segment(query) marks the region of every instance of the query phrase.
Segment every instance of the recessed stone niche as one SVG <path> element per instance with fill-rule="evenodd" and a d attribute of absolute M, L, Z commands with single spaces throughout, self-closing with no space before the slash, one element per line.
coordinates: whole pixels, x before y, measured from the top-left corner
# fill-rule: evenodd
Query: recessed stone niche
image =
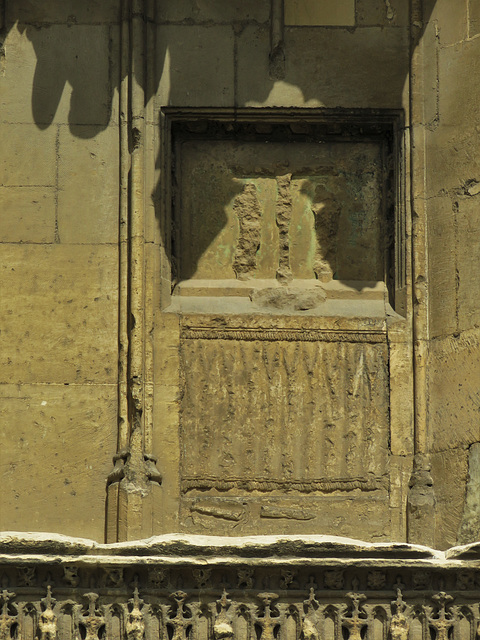
<path fill-rule="evenodd" d="M 174 150 L 173 183 L 173 233 L 174 293 L 183 297 L 245 298 L 257 308 L 320 312 L 324 301 L 356 299 L 383 299 L 387 291 L 393 301 L 395 288 L 393 249 L 394 235 L 392 148 L 391 123 L 347 118 L 343 123 L 331 116 L 329 121 L 315 120 L 311 113 L 278 123 L 278 116 L 263 117 L 253 121 L 198 119 L 175 121 L 172 128 Z M 246 301 L 244 311 L 251 310 Z"/>
<path fill-rule="evenodd" d="M 409 386 L 399 374 L 409 370 L 406 323 L 399 313 L 405 266 L 399 180 L 398 113 L 313 110 L 251 110 L 234 112 L 166 111 L 165 137 L 172 145 L 164 175 L 170 176 L 165 243 L 169 248 L 172 267 L 172 297 L 163 310 L 169 330 L 159 334 L 159 349 L 171 365 L 159 368 L 158 393 L 170 397 L 172 380 L 178 380 L 178 398 L 167 434 L 178 433 L 180 457 L 175 479 L 179 488 L 179 525 L 181 530 L 231 535 L 258 533 L 335 533 L 372 539 L 403 537 L 406 487 L 399 479 L 404 458 L 392 455 L 391 442 L 410 441 Z"/>

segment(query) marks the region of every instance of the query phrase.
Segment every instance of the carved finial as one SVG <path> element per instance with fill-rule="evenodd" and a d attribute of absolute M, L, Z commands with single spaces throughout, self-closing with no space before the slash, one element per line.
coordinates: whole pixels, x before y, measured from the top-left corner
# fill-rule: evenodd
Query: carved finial
<path fill-rule="evenodd" d="M 5 589 L 0 592 L 1 615 L 0 613 L 0 640 L 11 640 L 11 630 L 13 625 L 16 624 L 17 616 L 9 614 L 9 608 L 11 605 L 11 601 L 16 595 L 16 594 Z"/>
<path fill-rule="evenodd" d="M 3 589 L 0 593 L 0 601 L 2 609 L 2 613 L 3 615 L 7 615 L 8 613 L 8 609 L 10 602 L 17 595 L 13 592 L 9 592 L 7 589 Z"/>
<path fill-rule="evenodd" d="M 444 592 L 440 592 L 431 598 L 438 604 L 438 611 L 433 615 L 427 618 L 430 627 L 436 630 L 436 640 L 448 640 L 449 629 L 454 625 L 454 621 L 450 612 L 447 611 L 447 606 L 449 602 L 453 601 L 453 597 Z"/>
<path fill-rule="evenodd" d="M 105 618 L 97 612 L 97 601 L 99 597 L 95 592 L 85 593 L 84 597 L 88 600 L 88 611 L 87 615 L 82 617 L 80 624 L 85 629 L 85 640 L 98 640 L 99 634 L 105 625 Z"/>
<path fill-rule="evenodd" d="M 319 636 L 316 611 L 318 610 L 319 604 L 315 596 L 315 589 L 311 587 L 308 599 L 303 602 L 306 614 L 303 619 L 302 624 L 302 631 L 304 640 L 318 640 Z"/>
<path fill-rule="evenodd" d="M 227 614 L 227 612 L 231 605 L 231 601 L 227 598 L 228 595 L 224 587 L 221 598 L 217 602 L 219 612 L 216 618 L 214 626 L 214 636 L 216 640 L 220 640 L 229 638 L 233 638 L 234 634 L 233 628 L 230 620 Z"/>
<path fill-rule="evenodd" d="M 280 597 L 278 594 L 266 592 L 258 594 L 258 598 L 262 600 L 264 607 L 264 615 L 257 617 L 256 622 L 260 628 L 261 632 L 260 640 L 274 640 L 276 631 L 280 625 L 280 624 L 272 610 L 272 602 Z"/>
<path fill-rule="evenodd" d="M 138 578 L 136 575 L 134 582 L 134 589 L 133 598 L 129 600 L 129 611 L 126 624 L 126 632 L 128 640 L 143 640 L 145 631 L 144 617 L 141 610 L 143 606 L 144 602 L 139 596 L 138 582 Z"/>
<path fill-rule="evenodd" d="M 57 636 L 57 617 L 53 611 L 56 601 L 52 596 L 52 589 L 50 583 L 47 586 L 47 596 L 41 600 L 43 609 L 40 615 L 39 622 L 40 640 L 56 640 Z"/>
<path fill-rule="evenodd" d="M 408 640 L 409 630 L 409 624 L 407 618 L 404 613 L 406 609 L 406 605 L 403 599 L 402 590 L 398 585 L 396 590 L 397 594 L 397 599 L 391 602 L 391 604 L 393 613 L 390 625 L 390 636 L 391 640 Z M 399 583 L 398 578 L 397 580 L 397 586 Z"/>
<path fill-rule="evenodd" d="M 175 615 L 170 615 L 169 625 L 173 631 L 171 640 L 187 640 L 188 636 L 188 631 L 192 624 L 190 618 L 185 618 L 184 605 L 187 595 L 184 591 L 179 590 L 171 594 L 171 598 L 175 600 L 176 604 L 176 610 Z"/>
<path fill-rule="evenodd" d="M 355 592 L 351 592 L 346 595 L 351 600 L 351 611 L 346 615 L 342 616 L 342 623 L 343 627 L 349 630 L 349 640 L 362 640 L 361 631 L 367 624 L 366 620 L 367 616 L 366 612 L 361 609 L 360 603 L 366 599 L 366 595 Z M 356 577 L 352 582 L 354 586 L 358 586 L 359 582 Z"/>

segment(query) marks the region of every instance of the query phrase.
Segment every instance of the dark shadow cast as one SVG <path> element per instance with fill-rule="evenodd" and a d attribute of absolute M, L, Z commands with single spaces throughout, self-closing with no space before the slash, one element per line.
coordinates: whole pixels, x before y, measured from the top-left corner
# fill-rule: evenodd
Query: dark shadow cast
<path fill-rule="evenodd" d="M 33 46 L 36 58 L 36 66 L 32 89 L 32 112 L 34 121 L 40 129 L 46 129 L 53 123 L 68 84 L 72 89 L 67 118 L 71 133 L 78 138 L 92 138 L 107 127 L 111 120 L 114 91 L 119 89 L 121 76 L 112 60 L 116 57 L 106 39 L 85 38 L 90 27 L 70 21 L 68 40 L 58 37 L 58 25 L 17 23 L 26 13 L 25 8 L 16 16 L 15 2 L 11 2 L 4 37 L 14 28 L 27 37 Z M 330 73 L 338 86 L 339 101 L 345 92 L 354 97 L 357 92 L 361 93 L 366 76 L 376 66 L 375 61 L 387 53 L 374 45 L 365 47 L 362 58 L 354 48 L 342 50 L 345 55 L 338 60 L 320 47 L 313 46 L 317 42 L 314 28 L 304 31 L 300 28 L 290 32 L 293 44 L 301 42 L 302 38 L 311 38 L 312 46 L 300 46 L 306 57 L 301 66 L 298 60 L 289 65 L 288 41 L 286 50 L 287 64 L 284 82 L 302 92 L 305 101 L 314 100 L 322 102 L 322 74 L 308 75 L 303 69 L 321 68 L 323 64 L 340 65 Z M 172 246 L 173 255 L 186 255 L 174 277 L 184 279 L 193 277 L 201 257 L 225 226 L 227 219 L 225 210 L 241 190 L 240 184 L 232 179 L 222 189 L 223 201 L 217 200 L 209 211 L 209 223 L 204 225 L 198 224 L 189 240 L 178 230 L 180 217 L 175 217 L 173 230 L 170 224 L 160 223 L 164 246 Z M 158 91 L 167 56 L 170 67 L 170 88 L 167 103 L 172 106 L 185 104 L 185 94 L 194 89 L 190 84 L 211 82 L 211 78 L 199 78 L 194 76 L 190 67 L 195 68 L 195 44 L 201 46 L 201 42 L 191 44 L 191 58 L 185 51 L 186 43 L 178 40 L 173 29 L 173 37 L 157 38 L 156 62 L 150 67 L 155 69 L 155 76 L 147 82 L 144 88 L 147 103 Z M 328 277 L 341 278 L 333 245 L 338 231 L 339 212 L 336 203 L 324 194 L 314 193 L 311 205 L 315 214 L 315 229 L 318 247 L 325 247 L 319 257 L 315 275 L 321 280 Z M 247 86 L 243 88 L 242 104 L 263 104 L 275 87 L 276 81 L 268 76 L 268 50 L 256 68 L 252 68 Z M 409 69 L 409 56 L 405 55 L 403 67 L 389 83 L 397 93 L 399 105 Z M 322 36 L 330 42 L 337 37 L 346 43 L 351 30 L 324 30 Z M 164 218 L 160 208 L 162 185 L 158 184 L 151 196 L 155 202 L 158 224 Z M 437 0 L 425 0 L 424 25 L 428 22 Z M 196 29 L 194 37 L 207 39 L 211 37 L 208 29 Z M 214 80 L 223 83 L 227 94 L 232 88 L 226 79 L 219 77 Z M 385 79 L 377 78 L 375 84 L 379 89 Z M 376 101 L 372 95 L 372 107 Z"/>

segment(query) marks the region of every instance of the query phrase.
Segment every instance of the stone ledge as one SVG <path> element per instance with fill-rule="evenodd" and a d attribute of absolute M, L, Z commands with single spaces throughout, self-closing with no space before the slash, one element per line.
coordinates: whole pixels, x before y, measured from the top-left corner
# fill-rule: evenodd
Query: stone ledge
<path fill-rule="evenodd" d="M 403 543 L 369 543 L 342 537 L 305 535 L 230 537 L 177 534 L 169 534 L 136 541 L 108 544 L 101 544 L 89 539 L 70 537 L 59 534 L 8 532 L 1 532 L 0 537 L 0 557 L 28 555 L 63 555 L 69 557 L 83 556 L 122 557 L 172 557 L 229 557 L 255 560 L 263 558 L 283 560 L 291 559 L 297 560 L 311 558 L 347 559 L 412 560 L 426 559 L 430 560 L 445 561 L 446 557 L 445 553 L 422 546 Z"/>
<path fill-rule="evenodd" d="M 452 637 L 458 640 L 474 638 L 480 624 L 480 545 L 469 545 L 444 552 L 405 543 L 373 544 L 345 538 L 321 536 L 261 536 L 229 538 L 176 534 L 123 543 L 107 544 L 55 534 L 0 532 L 0 624 L 0 637 L 9 640 L 340 640 L 377 640 L 384 637 L 394 640 L 445 640 Z"/>

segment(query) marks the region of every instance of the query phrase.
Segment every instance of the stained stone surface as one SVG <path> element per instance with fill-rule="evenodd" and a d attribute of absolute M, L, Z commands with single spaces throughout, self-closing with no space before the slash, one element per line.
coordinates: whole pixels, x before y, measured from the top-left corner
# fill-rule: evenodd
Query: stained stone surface
<path fill-rule="evenodd" d="M 178 177 L 179 181 L 178 208 L 180 279 L 284 279 L 368 281 L 384 280 L 384 249 L 386 222 L 384 218 L 382 146 L 375 143 L 322 142 L 312 143 L 297 141 L 291 144 L 270 142 L 214 141 L 182 141 L 179 151 Z"/>
<path fill-rule="evenodd" d="M 0 365 L 0 527 L 125 540 L 173 532 L 231 535 L 336 533 L 372 541 L 410 540 L 445 549 L 461 542 L 475 542 L 479 530 L 478 473 L 480 360 L 479 108 L 480 12 L 477 0 L 391 0 L 285 1 L 286 24 L 282 26 L 281 3 L 264 0 L 153 0 L 149 2 L 0 0 Z M 333 565 L 310 578 L 304 543 L 268 542 L 262 556 L 298 552 L 299 573 L 228 574 L 239 616 L 231 625 L 238 640 L 288 638 L 423 638 L 474 638 L 478 624 L 476 546 L 420 559 L 426 564 L 402 574 L 408 621 L 403 620 L 395 566 L 380 575 L 358 565 L 341 575 Z M 76 573 L 60 573 L 57 558 L 72 548 L 92 559 L 90 543 L 44 544 L 47 568 L 34 572 L 27 557 L 1 577 L 1 636 L 26 640 L 54 638 L 53 619 L 58 616 L 58 638 L 98 638 L 104 621 L 110 637 L 142 638 L 141 605 L 134 598 L 134 568 L 127 569 L 122 587 L 118 574 L 77 568 L 82 591 L 72 597 Z M 207 577 L 201 553 L 218 544 L 197 538 L 197 574 L 176 573 L 172 581 L 140 575 L 141 585 L 165 585 L 157 601 L 147 592 L 146 637 L 188 639 L 187 611 L 194 619 L 196 639 L 228 639 L 221 568 Z M 224 547 L 242 563 L 262 546 L 256 541 Z M 189 601 L 173 597 L 184 585 L 193 590 L 215 586 L 216 591 Z M 185 554 L 179 541 L 151 543 L 155 553 Z M 266 594 L 278 592 L 280 625 L 265 633 L 265 621 L 278 610 Z M 368 546 L 334 544 L 335 553 L 354 556 Z M 191 128 L 179 142 L 175 117 Z M 315 626 L 315 590 L 318 583 L 321 621 Z M 309 128 L 315 117 L 323 122 L 323 137 Z M 107 589 L 125 589 L 117 604 Z M 28 552 L 29 542 L 9 543 Z M 221 135 L 203 135 L 211 124 Z"/>

